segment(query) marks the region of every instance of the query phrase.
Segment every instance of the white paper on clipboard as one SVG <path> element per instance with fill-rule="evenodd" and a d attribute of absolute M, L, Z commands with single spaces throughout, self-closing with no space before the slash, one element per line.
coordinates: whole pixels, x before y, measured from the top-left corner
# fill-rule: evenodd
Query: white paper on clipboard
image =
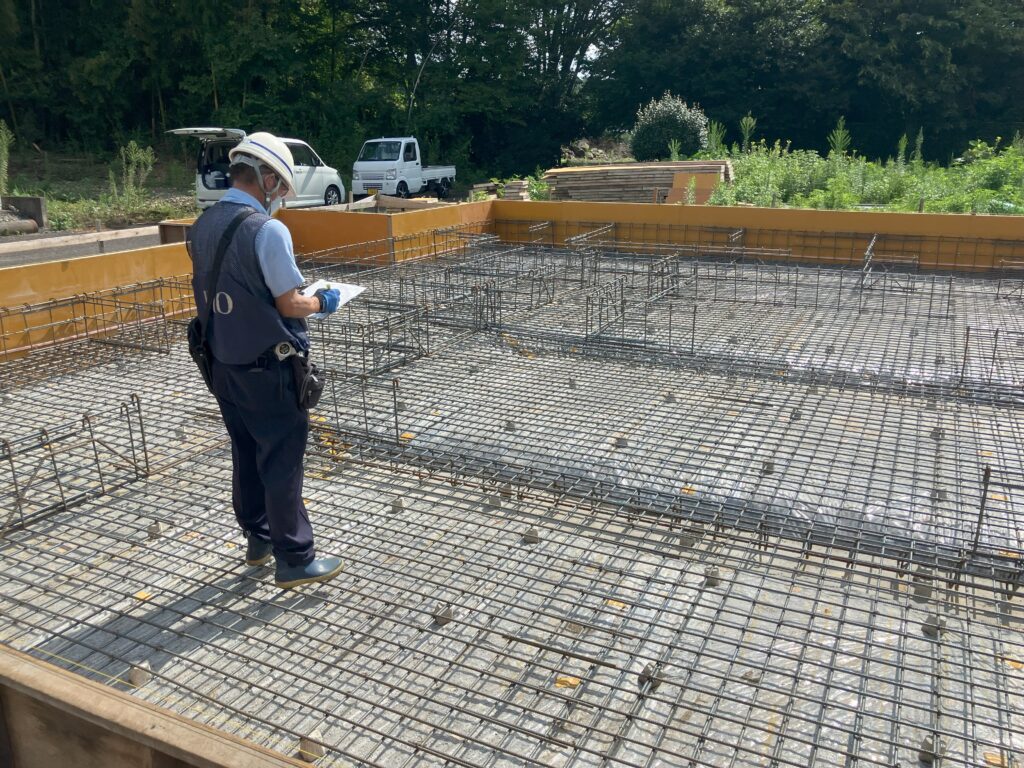
<path fill-rule="evenodd" d="M 312 296 L 318 291 L 322 289 L 337 289 L 340 294 L 340 300 L 339 307 L 345 305 L 367 289 L 365 287 L 356 285 L 324 280 L 320 279 L 300 291 L 301 295 L 308 297 Z"/>

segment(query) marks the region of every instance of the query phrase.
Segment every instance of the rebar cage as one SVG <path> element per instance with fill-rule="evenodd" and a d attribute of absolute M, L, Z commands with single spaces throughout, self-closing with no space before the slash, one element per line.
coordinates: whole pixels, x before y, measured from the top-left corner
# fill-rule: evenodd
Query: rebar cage
<path fill-rule="evenodd" d="M 425 257 L 381 260 L 379 247 L 346 264 L 320 253 L 301 265 L 305 276 L 358 281 L 367 293 L 311 330 L 316 359 L 330 374 L 328 391 L 312 416 L 305 491 L 320 551 L 342 556 L 346 573 L 331 583 L 282 594 L 261 569 L 245 568 L 230 506 L 231 455 L 216 408 L 183 349 L 186 281 L 147 286 L 148 314 L 114 314 L 102 331 L 39 345 L 0 365 L 4 425 L 0 447 L 0 641 L 200 721 L 323 765 L 764 766 L 942 764 L 1014 766 L 1024 748 L 1020 686 L 1024 660 L 1018 590 L 1022 577 L 1022 281 L 1011 274 L 947 275 L 864 259 L 844 269 L 798 264 L 788 249 L 745 248 L 740 238 L 639 246 L 628 234 L 584 225 L 558 247 L 542 222 L 494 234 L 473 226 L 432 236 L 441 245 Z"/>

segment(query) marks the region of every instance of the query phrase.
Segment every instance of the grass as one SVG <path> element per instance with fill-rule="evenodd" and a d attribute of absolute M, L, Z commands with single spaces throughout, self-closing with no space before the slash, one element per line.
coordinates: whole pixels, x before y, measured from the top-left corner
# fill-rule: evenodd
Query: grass
<path fill-rule="evenodd" d="M 906 156 L 906 140 L 901 140 L 896 156 L 883 161 L 869 161 L 837 146 L 826 158 L 814 151 L 792 149 L 779 143 L 768 145 L 763 141 L 749 144 L 746 150 L 735 145 L 729 149 L 703 153 L 697 157 L 726 157 L 732 161 L 735 177 L 734 184 L 718 186 L 709 201 L 710 205 L 754 204 L 760 206 L 846 210 L 868 208 L 879 210 L 1003 214 L 1024 214 L 1024 139 L 1018 136 L 1009 144 L 1001 147 L 998 139 L 993 145 L 980 140 L 972 142 L 966 152 L 947 167 L 922 161 L 919 144 L 909 161 Z"/>
<path fill-rule="evenodd" d="M 197 214 L 194 198 L 194 177 L 191 157 L 175 156 L 169 153 L 156 159 L 152 169 L 141 184 L 126 183 L 123 165 L 119 155 L 109 158 L 69 154 L 29 152 L 11 153 L 9 186 L 13 194 L 46 196 L 50 229 L 67 231 L 152 224 L 164 219 L 193 216 Z"/>

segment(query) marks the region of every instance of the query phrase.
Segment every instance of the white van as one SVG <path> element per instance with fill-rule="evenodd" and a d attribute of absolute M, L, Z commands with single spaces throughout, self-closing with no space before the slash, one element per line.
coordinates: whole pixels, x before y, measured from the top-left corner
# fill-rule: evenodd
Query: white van
<path fill-rule="evenodd" d="M 200 139 L 200 147 L 196 162 L 196 203 L 203 210 L 218 201 L 230 186 L 228 171 L 230 163 L 228 156 L 229 151 L 245 137 L 245 131 L 238 129 L 206 127 L 176 128 L 168 133 Z M 345 199 L 345 187 L 336 169 L 327 166 L 307 143 L 298 139 L 282 138 L 292 153 L 295 165 L 296 197 L 287 201 L 287 207 L 292 208 L 339 204 Z"/>

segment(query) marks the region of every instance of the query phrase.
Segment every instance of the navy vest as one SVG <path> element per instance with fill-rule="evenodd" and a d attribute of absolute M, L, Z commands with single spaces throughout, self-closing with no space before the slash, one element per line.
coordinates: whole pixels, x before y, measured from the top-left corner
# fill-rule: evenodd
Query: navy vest
<path fill-rule="evenodd" d="M 308 350 L 309 346 L 305 320 L 285 318 L 278 312 L 273 297 L 264 280 L 255 249 L 256 233 L 270 218 L 261 212 L 251 215 L 240 224 L 225 254 L 214 296 L 207 296 L 207 287 L 217 248 L 224 230 L 242 209 L 241 204 L 217 203 L 202 213 L 191 228 L 187 244 L 193 264 L 192 284 L 198 315 L 202 316 L 208 300 L 214 301 L 206 337 L 217 361 L 229 364 L 250 364 L 276 344 L 287 342 L 301 350 Z"/>

